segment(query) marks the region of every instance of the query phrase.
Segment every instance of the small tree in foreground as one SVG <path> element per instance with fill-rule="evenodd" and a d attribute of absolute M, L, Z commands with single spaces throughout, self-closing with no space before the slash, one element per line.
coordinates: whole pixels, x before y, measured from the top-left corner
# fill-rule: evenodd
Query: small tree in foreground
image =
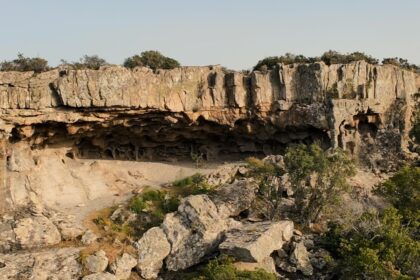
<path fill-rule="evenodd" d="M 302 221 L 307 225 L 318 220 L 320 216 L 327 207 L 332 207 L 338 203 L 342 194 L 350 189 L 346 181 L 347 178 L 355 174 L 355 167 L 353 162 L 349 157 L 347 153 L 340 149 L 332 151 L 324 151 L 317 144 L 307 145 L 301 144 L 287 149 L 284 159 L 287 171 L 289 174 L 291 183 L 294 189 L 296 205 L 299 210 Z"/>
<path fill-rule="evenodd" d="M 40 73 L 49 70 L 48 61 L 42 58 L 38 57 L 31 58 L 29 57 L 25 57 L 22 53 L 18 53 L 17 58 L 11 61 L 4 61 L 0 63 L 0 71 L 22 71 L 20 72 L 29 71 L 33 71 L 37 73 Z"/>
<path fill-rule="evenodd" d="M 139 66 L 145 66 L 150 68 L 154 70 L 159 69 L 172 69 L 180 66 L 180 63 L 174 59 L 164 56 L 160 52 L 152 50 L 148 50 L 150 51 L 145 51 L 140 54 L 142 55 L 135 55 L 126 59 L 123 65 L 128 68 L 132 69 Z"/>

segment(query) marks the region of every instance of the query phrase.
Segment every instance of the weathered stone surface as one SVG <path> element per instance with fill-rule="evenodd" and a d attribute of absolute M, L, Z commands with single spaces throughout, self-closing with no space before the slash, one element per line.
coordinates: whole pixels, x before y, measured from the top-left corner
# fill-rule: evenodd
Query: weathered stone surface
<path fill-rule="evenodd" d="M 105 67 L 99 70 L 54 70 L 40 74 L 13 72 L 0 72 L 0 132 L 6 141 L 13 137 L 13 143 L 8 156 L 8 174 L 13 178 L 9 187 L 0 198 L 0 203 L 5 208 L 26 205 L 27 199 L 25 191 L 33 178 L 24 173 L 36 162 L 24 158 L 17 145 L 24 143 L 31 148 L 57 143 L 68 145 L 75 157 L 87 157 L 135 160 L 157 158 L 169 160 L 189 156 L 194 152 L 208 159 L 220 158 L 226 155 L 242 153 L 275 154 L 284 150 L 284 146 L 291 142 L 319 141 L 326 147 L 341 147 L 349 151 L 364 164 L 379 171 L 395 169 L 407 155 L 408 133 L 412 124 L 413 96 L 418 90 L 418 75 L 391 65 L 379 66 L 360 61 L 344 65 L 336 64 L 329 66 L 323 63 L 282 65 L 266 72 L 238 73 L 224 73 L 220 66 L 198 67 L 185 67 L 169 70 L 152 71 L 146 68 L 138 68 L 131 70 L 118 66 Z"/>
<path fill-rule="evenodd" d="M 105 251 L 101 250 L 92 255 L 87 256 L 84 262 L 84 265 L 87 270 L 91 273 L 97 273 L 102 272 L 107 268 L 108 264 L 108 259 L 106 256 Z"/>
<path fill-rule="evenodd" d="M 26 249 L 36 248 L 43 247 L 56 244 L 61 241 L 61 236 L 57 228 L 49 219 L 44 216 L 35 216 L 21 219 L 16 221 L 14 228 L 14 233 L 16 237 L 16 243 L 19 248 Z"/>
<path fill-rule="evenodd" d="M 180 205 L 177 212 L 173 214 L 168 214 L 165 218 L 161 226 L 165 233 L 171 245 L 171 252 L 165 261 L 167 269 L 174 271 L 187 268 L 195 264 L 199 263 L 202 258 L 214 250 L 221 241 L 223 232 L 230 226 L 230 222 L 220 216 L 215 205 L 207 195 L 195 195 L 186 197 Z"/>
<path fill-rule="evenodd" d="M 257 183 L 247 179 L 235 181 L 231 184 L 227 184 L 223 185 L 216 189 L 215 193 L 210 196 L 213 201 L 218 209 L 220 215 L 225 218 L 239 215 L 243 211 L 250 208 L 252 201 L 254 201 L 258 187 Z"/>
<path fill-rule="evenodd" d="M 140 274 L 143 278 L 148 279 L 156 278 L 163 264 L 163 261 L 170 252 L 171 248 L 166 236 L 161 228 L 155 227 L 148 230 L 142 237 L 138 242 L 138 251 L 137 268 Z"/>
<path fill-rule="evenodd" d="M 83 280 L 117 280 L 116 276 L 110 273 L 106 272 L 105 273 L 101 272 L 103 273 L 97 273 L 88 275 L 84 277 L 83 276 Z"/>
<path fill-rule="evenodd" d="M 289 241 L 293 233 L 293 222 L 289 221 L 282 221 L 278 222 L 264 222 L 248 224 L 245 224 L 241 227 L 230 231 L 226 233 L 226 239 L 220 244 L 219 248 L 222 253 L 235 257 L 235 260 L 247 262 L 261 262 L 274 251 L 280 249 L 285 241 Z"/>
<path fill-rule="evenodd" d="M 295 247 L 290 257 L 290 261 L 297 266 L 297 270 L 301 271 L 304 275 L 309 276 L 313 274 L 313 268 L 310 261 L 309 256 L 309 254 L 303 242 L 295 243 Z"/>
<path fill-rule="evenodd" d="M 86 230 L 86 231 L 83 235 L 81 239 L 81 242 L 85 245 L 89 245 L 96 241 L 97 239 L 97 237 L 95 233 L 94 233 L 90 230 Z"/>
<path fill-rule="evenodd" d="M 137 261 L 134 257 L 127 253 L 125 253 L 120 257 L 115 261 L 115 262 L 111 264 L 110 269 L 111 271 L 115 276 L 118 280 L 124 280 L 129 278 L 131 274 L 132 269 L 137 265 Z"/>
<path fill-rule="evenodd" d="M 77 279 L 81 276 L 82 268 L 78 261 L 80 249 L 76 248 L 62 248 L 60 249 L 53 249 L 37 252 L 0 255 L 0 261 L 3 265 L 0 266 L 0 279 L 17 279 L 40 280 L 58 279 L 59 280 L 70 280 Z"/>

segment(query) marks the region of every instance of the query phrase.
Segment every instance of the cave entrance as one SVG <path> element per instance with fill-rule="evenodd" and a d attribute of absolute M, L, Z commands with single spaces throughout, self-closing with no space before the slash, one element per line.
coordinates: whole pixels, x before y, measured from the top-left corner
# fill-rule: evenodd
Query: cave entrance
<path fill-rule="evenodd" d="M 182 160 L 195 161 L 226 161 L 243 159 L 250 156 L 260 157 L 271 154 L 283 154 L 288 145 L 298 143 L 310 144 L 315 142 L 326 148 L 330 147 L 330 142 L 327 132 L 311 127 L 287 127 L 281 128 L 256 120 L 238 120 L 233 127 L 212 122 L 199 118 L 194 124 L 183 116 L 154 115 L 137 118 L 121 117 L 120 119 L 107 122 L 77 123 L 72 124 L 50 123 L 41 124 L 34 126 L 32 135 L 27 139 L 31 142 L 33 147 L 52 146 L 65 146 L 70 148 L 68 153 L 69 157 L 89 159 L 108 159 L 138 161 L 178 161 Z M 19 134 L 17 129 L 12 141 L 23 140 L 24 136 Z"/>

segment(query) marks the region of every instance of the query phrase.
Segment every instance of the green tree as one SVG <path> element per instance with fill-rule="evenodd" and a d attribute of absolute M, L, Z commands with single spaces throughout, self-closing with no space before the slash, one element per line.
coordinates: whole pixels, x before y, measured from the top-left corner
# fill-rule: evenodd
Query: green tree
<path fill-rule="evenodd" d="M 317 221 L 320 216 L 327 207 L 332 207 L 339 202 L 342 194 L 350 189 L 346 181 L 347 178 L 355 174 L 355 167 L 353 162 L 350 158 L 347 153 L 340 149 L 332 151 L 324 151 L 317 144 L 307 145 L 301 144 L 294 147 L 289 147 L 286 152 L 284 160 L 295 194 L 295 199 L 297 207 L 300 211 L 300 216 L 305 225 L 309 225 L 309 223 Z"/>
<path fill-rule="evenodd" d="M 3 71 L 22 71 L 20 72 L 29 71 L 33 71 L 36 73 L 40 73 L 49 70 L 48 61 L 42 58 L 38 57 L 31 58 L 29 57 L 25 57 L 22 53 L 18 53 L 17 58 L 11 61 L 3 61 L 0 65 L 0 70 Z"/>
<path fill-rule="evenodd" d="M 80 58 L 79 62 L 67 63 L 66 61 L 62 60 L 63 63 L 71 66 L 75 69 L 88 69 L 97 70 L 102 66 L 108 65 L 108 64 L 105 59 L 101 58 L 97 55 L 85 55 L 81 58 Z"/>
<path fill-rule="evenodd" d="M 415 167 L 407 166 L 404 167 L 388 180 L 376 187 L 374 191 L 378 194 L 381 195 L 397 209 L 402 216 L 405 226 L 414 230 L 413 234 L 418 236 L 420 232 L 420 167 Z"/>
<path fill-rule="evenodd" d="M 352 227 L 350 231 L 343 231 L 339 226 L 332 226 L 325 239 L 328 249 L 334 253 L 339 260 L 336 270 L 341 279 L 375 279 L 379 280 L 396 279 L 412 279 L 420 276 L 420 242 L 412 238 L 409 231 L 404 225 L 403 218 L 395 208 L 388 208 L 381 215 L 375 211 L 371 211 L 362 215 Z"/>
<path fill-rule="evenodd" d="M 131 69 L 135 67 L 141 66 L 145 66 L 149 67 L 154 70 L 159 69 L 172 69 L 180 66 L 179 62 L 172 58 L 167 57 L 163 55 L 159 52 L 154 50 L 148 50 L 150 51 L 145 51 L 140 54 L 142 55 L 135 55 L 126 59 L 123 65 L 126 67 Z"/>

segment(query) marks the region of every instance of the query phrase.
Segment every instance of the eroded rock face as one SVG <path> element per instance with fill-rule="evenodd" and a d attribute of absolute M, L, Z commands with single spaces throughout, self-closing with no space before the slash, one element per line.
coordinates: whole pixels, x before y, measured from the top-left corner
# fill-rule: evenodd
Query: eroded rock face
<path fill-rule="evenodd" d="M 414 73 L 389 65 L 379 66 L 360 61 L 344 65 L 339 64 L 328 66 L 323 63 L 282 65 L 266 72 L 238 73 L 224 73 L 220 66 L 200 67 L 184 67 L 171 70 L 154 71 L 144 68 L 129 70 L 119 66 L 111 66 L 96 70 L 74 70 L 58 69 L 39 74 L 12 72 L 0 72 L 0 129 L 3 139 L 0 149 L 1 157 L 8 169 L 1 172 L 22 174 L 37 162 L 24 160 L 21 143 L 33 149 L 53 146 L 68 147 L 68 156 L 78 158 L 141 160 L 159 159 L 172 160 L 200 156 L 208 160 L 247 155 L 277 154 L 282 153 L 288 144 L 296 142 L 311 143 L 318 140 L 324 147 L 341 147 L 349 151 L 364 164 L 379 171 L 393 169 L 406 156 L 408 135 L 413 108 L 413 96 L 418 90 L 418 76 Z M 15 205 L 21 194 L 18 185 L 30 186 L 27 177 L 23 175 L 0 189 L 3 208 Z"/>

